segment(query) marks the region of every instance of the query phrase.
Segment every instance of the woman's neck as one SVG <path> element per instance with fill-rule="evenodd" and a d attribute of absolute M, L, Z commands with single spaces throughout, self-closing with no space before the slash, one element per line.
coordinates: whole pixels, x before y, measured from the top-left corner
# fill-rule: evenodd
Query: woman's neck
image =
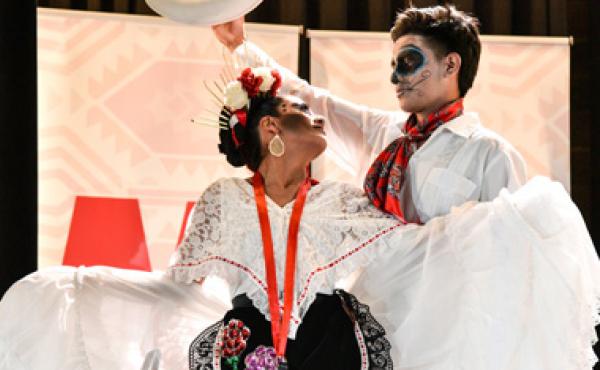
<path fill-rule="evenodd" d="M 263 177 L 265 185 L 265 193 L 276 203 L 282 207 L 295 199 L 297 192 L 307 176 L 307 168 L 308 164 L 301 163 L 292 165 L 278 158 L 279 159 L 267 160 L 262 162 L 259 171 Z"/>

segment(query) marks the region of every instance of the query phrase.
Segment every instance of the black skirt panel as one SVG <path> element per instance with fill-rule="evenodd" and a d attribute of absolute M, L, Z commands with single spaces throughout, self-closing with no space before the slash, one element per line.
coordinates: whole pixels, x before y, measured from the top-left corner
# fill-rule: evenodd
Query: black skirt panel
<path fill-rule="evenodd" d="M 338 289 L 333 295 L 318 294 L 305 315 L 298 329 L 294 340 L 289 339 L 286 350 L 287 365 L 290 370 L 330 370 L 393 369 L 389 354 L 390 345 L 385 336 L 385 332 L 382 326 L 377 323 L 368 311 L 368 307 L 362 304 L 353 296 Z M 247 341 L 247 347 L 240 356 L 238 369 L 245 369 L 244 358 L 259 345 L 272 346 L 271 325 L 260 312 L 244 294 L 234 298 L 232 310 L 228 311 L 223 319 L 202 332 L 190 345 L 190 370 L 215 370 L 214 361 L 218 362 L 222 370 L 231 369 L 224 359 L 215 358 L 215 345 L 219 330 L 232 319 L 240 320 L 252 331 Z"/>

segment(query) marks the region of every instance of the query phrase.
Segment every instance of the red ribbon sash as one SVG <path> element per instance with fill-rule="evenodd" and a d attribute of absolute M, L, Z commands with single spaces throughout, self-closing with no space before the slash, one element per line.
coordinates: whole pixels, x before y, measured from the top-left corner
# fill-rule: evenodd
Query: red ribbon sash
<path fill-rule="evenodd" d="M 279 358 L 283 358 L 285 354 L 293 304 L 293 298 L 296 262 L 299 225 L 307 194 L 312 184 L 311 180 L 307 177 L 297 193 L 290 220 L 287 243 L 284 289 L 284 296 L 283 317 L 281 317 L 279 304 L 275 262 L 270 224 L 266 200 L 264 182 L 260 173 L 256 172 L 252 180 L 263 242 L 263 247 L 269 304 L 273 345 Z"/>

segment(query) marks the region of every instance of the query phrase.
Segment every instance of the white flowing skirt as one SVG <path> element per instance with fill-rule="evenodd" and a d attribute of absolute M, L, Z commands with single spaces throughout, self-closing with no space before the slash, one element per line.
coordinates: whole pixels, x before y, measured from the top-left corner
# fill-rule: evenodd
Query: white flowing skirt
<path fill-rule="evenodd" d="M 427 225 L 411 233 L 397 234 L 396 249 L 388 251 L 365 271 L 351 290 L 359 300 L 369 304 L 372 314 L 385 326 L 392 345 L 394 369 L 411 370 L 568 370 L 591 369 L 596 360 L 591 344 L 596 341 L 595 326 L 597 322 L 600 292 L 600 263 L 580 213 L 560 184 L 538 176 L 512 195 L 505 190 L 492 202 L 466 204 L 452 211 L 450 215 L 430 220 Z"/>
<path fill-rule="evenodd" d="M 219 296 L 205 286 L 177 284 L 160 272 L 145 272 L 104 267 L 81 268 L 65 267 L 53 267 L 36 272 L 15 283 L 7 292 L 0 302 L 0 370 L 54 370 L 83 369 L 120 370 L 159 369 L 170 370 L 188 369 L 188 349 L 191 342 L 201 331 L 221 318 L 231 306 L 227 297 Z"/>
<path fill-rule="evenodd" d="M 392 348 L 394 370 L 590 370 L 596 360 L 590 345 L 594 341 L 600 291 L 600 263 L 580 214 L 561 185 L 537 177 L 514 194 L 504 192 L 492 202 L 467 204 L 422 226 L 399 229 L 392 237 L 392 249 L 386 251 L 360 275 L 350 290 L 362 302 L 368 304 L 374 317 L 385 326 Z M 173 283 L 160 272 L 149 273 L 100 267 L 90 268 L 55 267 L 38 271 L 14 284 L 0 302 L 0 370 L 43 369 L 127 369 L 187 369 L 189 344 L 203 329 L 220 319 L 229 308 L 228 297 L 219 293 L 227 290 Z"/>

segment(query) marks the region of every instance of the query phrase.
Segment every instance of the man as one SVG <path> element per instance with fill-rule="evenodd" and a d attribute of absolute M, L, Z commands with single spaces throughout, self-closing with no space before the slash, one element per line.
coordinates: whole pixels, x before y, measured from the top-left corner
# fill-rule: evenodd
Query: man
<path fill-rule="evenodd" d="M 341 156 L 361 175 L 366 173 L 364 185 L 365 191 L 375 206 L 408 222 L 425 222 L 434 217 L 448 213 L 452 207 L 471 201 L 488 201 L 494 199 L 504 187 L 513 192 L 526 181 L 525 165 L 521 156 L 506 140 L 482 126 L 476 113 L 463 113 L 463 99 L 472 85 L 477 71 L 481 47 L 477 20 L 450 6 L 437 6 L 428 8 L 409 8 L 399 13 L 391 32 L 393 51 L 391 81 L 395 86 L 400 107 L 404 112 L 388 112 L 357 105 L 331 95 L 328 91 L 310 85 L 279 65 L 251 42 L 244 42 L 242 20 L 212 27 L 218 39 L 247 64 L 266 65 L 280 70 L 284 79 L 283 91 L 301 97 L 314 112 L 328 118 L 329 147 L 336 155 Z M 375 153 L 379 153 L 373 163 L 368 167 Z M 410 114 L 407 120 L 404 111 Z"/>

